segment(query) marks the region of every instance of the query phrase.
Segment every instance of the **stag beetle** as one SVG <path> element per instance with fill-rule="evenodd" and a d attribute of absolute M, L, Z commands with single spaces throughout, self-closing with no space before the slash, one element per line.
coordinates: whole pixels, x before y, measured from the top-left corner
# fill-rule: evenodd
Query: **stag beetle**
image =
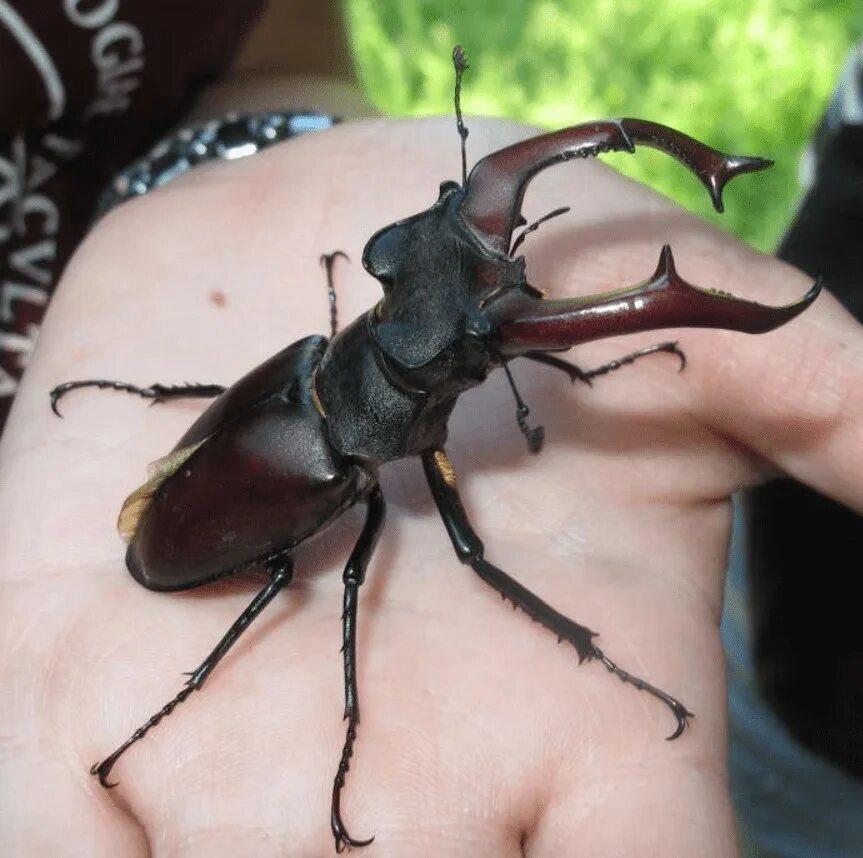
<path fill-rule="evenodd" d="M 722 211 L 722 189 L 731 178 L 772 164 L 763 158 L 725 155 L 672 128 L 638 119 L 593 122 L 530 138 L 484 157 L 467 173 L 459 88 L 468 60 L 459 46 L 454 50 L 456 122 L 461 139 L 462 183 L 443 181 L 437 201 L 427 210 L 380 229 L 366 243 L 361 264 L 383 286 L 383 299 L 342 331 L 337 333 L 332 271 L 335 254 L 324 257 L 331 304 L 331 339 L 315 335 L 293 343 L 227 389 L 217 385 L 149 386 L 102 380 L 69 381 L 51 391 L 52 409 L 72 389 L 91 386 L 121 390 L 159 401 L 183 397 L 217 397 L 121 508 L 118 528 L 129 544 L 125 562 L 136 581 L 154 591 L 174 591 L 197 587 L 250 567 L 265 567 L 268 581 L 177 695 L 91 771 L 104 787 L 118 758 L 200 687 L 250 624 L 292 579 L 292 553 L 359 502 L 367 505 L 366 520 L 344 570 L 343 641 L 346 735 L 332 790 L 331 825 L 337 851 L 371 843 L 348 835 L 339 806 L 359 723 L 356 671 L 356 623 L 359 591 L 384 521 L 385 503 L 378 481 L 379 465 L 407 456 L 419 456 L 433 498 L 458 557 L 506 599 L 575 648 L 579 661 L 596 660 L 617 677 L 667 704 L 677 721 L 669 740 L 681 735 L 691 714 L 676 698 L 616 665 L 594 642 L 595 632 L 563 616 L 486 559 L 483 543 L 469 523 L 445 449 L 448 420 L 461 393 L 483 382 L 495 370 L 518 358 L 536 360 L 585 381 L 658 350 L 684 355 L 673 342 L 651 346 L 586 373 L 552 353 L 602 337 L 676 326 L 715 327 L 751 333 L 767 332 L 793 319 L 817 298 L 819 283 L 793 305 L 771 307 L 694 287 L 678 276 L 669 246 L 663 247 L 656 271 L 644 283 L 601 295 L 552 300 L 526 281 L 524 257 L 514 254 L 526 234 L 563 208 L 530 225 L 513 241 L 527 184 L 538 172 L 552 165 L 613 150 L 633 153 L 637 143 L 663 150 L 691 169 L 706 187 L 717 210 Z M 527 409 L 513 384 L 518 422 L 533 452 L 542 444 L 542 431 L 527 426 Z"/>

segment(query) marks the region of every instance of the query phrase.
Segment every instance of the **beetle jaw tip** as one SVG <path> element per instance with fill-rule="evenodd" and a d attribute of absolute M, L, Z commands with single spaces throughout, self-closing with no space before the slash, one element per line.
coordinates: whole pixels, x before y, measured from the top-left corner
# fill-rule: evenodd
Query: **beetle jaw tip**
<path fill-rule="evenodd" d="M 727 184 L 737 176 L 746 173 L 762 171 L 773 166 L 775 161 L 757 156 L 724 156 L 720 166 L 702 178 L 711 198 L 716 213 L 724 213 L 723 192 Z"/>
<path fill-rule="evenodd" d="M 792 320 L 801 314 L 813 304 L 820 294 L 824 286 L 824 277 L 818 277 L 812 285 L 802 297 L 797 300 L 777 309 L 777 320 L 768 330 L 774 329 Z"/>
<path fill-rule="evenodd" d="M 825 281 L 823 277 L 819 276 L 812 285 L 807 292 L 797 303 L 803 309 L 805 309 L 813 303 L 820 294 L 825 285 Z"/>

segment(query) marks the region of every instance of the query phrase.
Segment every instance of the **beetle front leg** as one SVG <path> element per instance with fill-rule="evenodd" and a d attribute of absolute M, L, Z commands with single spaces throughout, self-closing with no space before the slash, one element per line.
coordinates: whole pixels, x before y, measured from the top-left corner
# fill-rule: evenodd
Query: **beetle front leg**
<path fill-rule="evenodd" d="M 50 393 L 51 408 L 58 417 L 62 417 L 57 407 L 60 399 L 73 390 L 89 387 L 127 392 L 152 400 L 151 405 L 171 399 L 186 398 L 215 398 L 227 389 L 221 385 L 209 384 L 162 385 L 157 383 L 146 387 L 141 387 L 125 382 L 99 379 L 64 382 L 52 389 Z"/>
<path fill-rule="evenodd" d="M 665 342 L 646 347 L 587 371 L 582 370 L 572 362 L 540 352 L 526 352 L 523 357 L 566 372 L 572 382 L 578 380 L 592 387 L 592 378 L 603 375 L 635 362 L 638 358 L 661 352 L 673 353 L 680 359 L 680 371 L 684 370 L 686 363 L 685 355 L 676 342 Z M 545 437 L 545 429 L 542 425 L 531 427 L 527 421 L 531 411 L 519 392 L 508 363 L 504 360 L 503 367 L 507 379 L 516 402 L 516 420 L 519 428 L 527 442 L 529 453 L 536 454 L 541 451 Z"/>
<path fill-rule="evenodd" d="M 141 739 L 164 718 L 171 714 L 178 705 L 183 702 L 195 691 L 200 689 L 211 672 L 253 621 L 282 589 L 290 582 L 293 574 L 293 565 L 289 559 L 279 556 L 269 561 L 270 580 L 233 624 L 217 645 L 197 669 L 189 674 L 189 678 L 180 692 L 137 730 L 118 748 L 109 756 L 91 767 L 90 774 L 97 777 L 102 787 L 109 789 L 117 785 L 106 780 L 113 767 L 119 759 L 130 747 Z"/>
<path fill-rule="evenodd" d="M 516 419 L 518 427 L 526 440 L 529 452 L 535 454 L 540 452 L 544 443 L 545 433 L 544 426 L 531 427 L 526 420 L 530 414 L 530 410 L 519 393 L 513 375 L 508 365 L 505 361 L 502 366 L 516 402 Z"/>
<path fill-rule="evenodd" d="M 340 250 L 327 254 L 322 254 L 319 261 L 325 268 L 329 301 L 330 317 L 330 334 L 331 338 L 335 337 L 338 331 L 337 298 L 334 284 L 333 269 L 336 257 L 341 257 L 350 263 L 350 259 L 346 253 Z"/>
<path fill-rule="evenodd" d="M 341 853 L 345 847 L 363 847 L 373 842 L 374 837 L 363 840 L 356 840 L 349 835 L 342 819 L 340 803 L 341 795 L 349 769 L 360 718 L 356 672 L 356 626 L 359 588 L 364 581 L 367 567 L 381 531 L 385 516 L 385 503 L 380 487 L 376 485 L 368 499 L 367 515 L 363 530 L 351 554 L 343 574 L 344 588 L 344 604 L 342 618 L 345 697 L 344 717 L 348 722 L 345 741 L 333 786 L 331 806 L 331 828 L 335 841 L 336 852 Z"/>
<path fill-rule="evenodd" d="M 686 356 L 676 343 L 656 343 L 605 363 L 592 369 L 584 370 L 567 360 L 540 352 L 526 352 L 523 357 L 565 372 L 572 382 L 581 381 L 589 386 L 593 385 L 592 379 L 633 363 L 642 357 L 662 352 L 677 355 L 680 361 L 680 372 L 686 368 Z M 508 363 L 504 360 L 503 368 L 515 401 L 515 420 L 521 433 L 527 442 L 528 451 L 535 454 L 539 452 L 545 442 L 545 426 L 532 426 L 526 421 L 530 414 L 530 410 L 519 392 Z"/>
<path fill-rule="evenodd" d="M 686 366 L 686 357 L 676 340 L 654 344 L 630 353 L 589 370 L 583 370 L 575 364 L 567 360 L 541 352 L 526 352 L 523 357 L 565 372 L 572 382 L 580 381 L 592 387 L 592 379 L 632 364 L 639 358 L 658 353 L 668 353 L 677 356 L 680 362 L 679 371 L 682 372 Z"/>
<path fill-rule="evenodd" d="M 625 671 L 609 658 L 593 642 L 596 633 L 561 614 L 507 574 L 484 559 L 484 545 L 470 524 L 457 489 L 454 469 L 442 448 L 424 452 L 422 459 L 426 477 L 434 499 L 459 559 L 473 568 L 480 578 L 535 620 L 558 636 L 559 641 L 566 640 L 575 647 L 580 663 L 592 659 L 598 660 L 611 672 L 627 683 L 654 696 L 670 708 L 677 721 L 676 729 L 667 737 L 670 741 L 681 735 L 687 724 L 687 719 L 693 716 L 680 701 L 648 682 Z"/>

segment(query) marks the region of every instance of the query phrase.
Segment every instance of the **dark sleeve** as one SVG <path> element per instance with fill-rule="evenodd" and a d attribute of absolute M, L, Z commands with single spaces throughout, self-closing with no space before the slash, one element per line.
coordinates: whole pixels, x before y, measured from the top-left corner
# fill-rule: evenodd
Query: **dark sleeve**
<path fill-rule="evenodd" d="M 33 346 L 44 310 L 60 272 L 87 228 L 99 194 L 111 176 L 182 118 L 202 88 L 220 77 L 265 4 L 265 0 L 233 0 L 229 3 L 189 0 L 169 4 L 144 0 L 0 0 L 0 429 Z"/>

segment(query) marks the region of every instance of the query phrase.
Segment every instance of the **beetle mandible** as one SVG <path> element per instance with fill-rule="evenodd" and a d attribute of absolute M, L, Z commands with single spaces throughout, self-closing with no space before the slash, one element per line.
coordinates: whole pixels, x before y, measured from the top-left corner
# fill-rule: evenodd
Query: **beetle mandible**
<path fill-rule="evenodd" d="M 493 369 L 504 368 L 516 398 L 518 423 L 533 453 L 542 446 L 542 427 L 528 427 L 527 411 L 506 365 L 515 358 L 529 358 L 586 381 L 660 350 L 685 358 L 675 343 L 660 343 L 586 372 L 553 354 L 602 337 L 676 326 L 713 327 L 752 333 L 767 332 L 791 320 L 815 301 L 819 282 L 797 303 L 774 308 L 694 287 L 678 275 L 669 246 L 663 247 L 656 272 L 642 284 L 605 294 L 552 301 L 526 281 L 524 257 L 514 255 L 527 233 L 566 209 L 559 209 L 530 225 L 513 240 L 526 187 L 538 172 L 557 163 L 613 150 L 633 152 L 637 143 L 660 149 L 687 166 L 705 185 L 718 212 L 722 210 L 722 187 L 738 174 L 764 169 L 772 163 L 762 158 L 725 155 L 670 127 L 638 119 L 591 122 L 534 137 L 483 157 L 468 174 L 459 89 L 468 60 L 459 46 L 454 49 L 456 120 L 461 142 L 462 182 L 444 181 L 431 208 L 381 229 L 366 242 L 362 265 L 384 287 L 382 301 L 337 333 L 332 271 L 335 254 L 324 256 L 331 302 L 331 337 L 311 336 L 292 344 L 227 389 L 217 385 L 141 386 L 106 380 L 71 381 L 51 390 L 52 409 L 72 389 L 91 386 L 127 391 L 158 401 L 184 397 L 217 397 L 166 456 L 157 462 L 151 479 L 129 496 L 120 513 L 119 530 L 129 543 L 125 561 L 134 579 L 151 590 L 174 591 L 197 587 L 250 567 L 265 567 L 268 581 L 176 696 L 91 771 L 105 788 L 118 758 L 198 688 L 253 621 L 293 577 L 292 553 L 359 502 L 367 506 L 365 523 L 344 569 L 343 641 L 346 735 L 333 785 L 330 822 L 337 852 L 373 841 L 349 836 L 339 807 L 360 720 L 356 674 L 356 626 L 359 591 L 384 521 L 385 505 L 377 474 L 382 463 L 419 455 L 434 500 L 457 555 L 502 596 L 575 648 L 579 661 L 598 660 L 609 672 L 668 705 L 677 722 L 670 739 L 680 736 L 692 714 L 673 696 L 616 665 L 594 642 L 595 633 L 559 613 L 486 559 L 484 545 L 468 520 L 445 449 L 448 421 L 460 393 L 482 383 Z"/>

